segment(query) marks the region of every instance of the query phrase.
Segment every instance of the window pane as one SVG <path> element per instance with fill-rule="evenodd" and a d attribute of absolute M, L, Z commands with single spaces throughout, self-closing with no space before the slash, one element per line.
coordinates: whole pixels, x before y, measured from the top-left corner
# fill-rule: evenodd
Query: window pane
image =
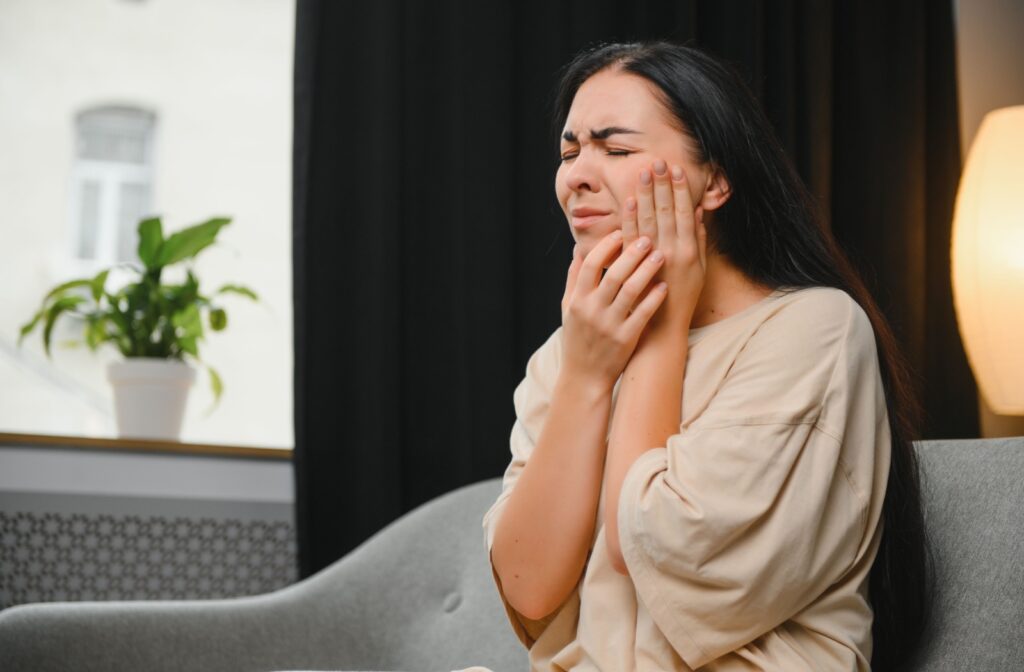
<path fill-rule="evenodd" d="M 141 184 L 125 183 L 120 186 L 120 195 L 118 225 L 118 244 L 117 261 L 130 261 L 136 257 L 138 244 L 138 237 L 137 230 L 139 221 L 149 210 L 149 185 Z"/>
<path fill-rule="evenodd" d="M 94 181 L 82 181 L 80 192 L 78 256 L 82 259 L 95 259 L 97 254 L 97 242 L 99 229 L 101 185 Z"/>
<path fill-rule="evenodd" d="M 143 164 L 147 162 L 148 154 L 147 148 L 149 143 L 154 119 L 152 114 L 138 109 L 122 107 L 106 107 L 83 112 L 78 119 L 78 157 L 84 159 L 126 163 Z"/>

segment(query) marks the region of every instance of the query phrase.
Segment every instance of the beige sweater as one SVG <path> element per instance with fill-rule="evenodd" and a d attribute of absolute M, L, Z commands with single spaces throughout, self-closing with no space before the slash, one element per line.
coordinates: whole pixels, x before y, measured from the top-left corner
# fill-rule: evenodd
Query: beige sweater
<path fill-rule="evenodd" d="M 531 669 L 536 671 L 729 670 L 801 671 L 870 670 L 872 613 L 867 598 L 867 578 L 880 541 L 882 507 L 890 459 L 890 433 L 873 332 L 866 314 L 846 293 L 830 288 L 810 288 L 787 293 L 777 291 L 744 311 L 690 333 L 679 432 L 638 458 L 625 477 L 618 514 L 622 550 L 630 576 L 618 575 L 607 556 L 601 496 L 590 556 L 573 594 L 554 612 L 538 622 L 522 616 L 507 602 L 496 573 L 494 579 L 516 634 L 530 650 Z M 517 420 L 510 435 L 512 459 L 503 477 L 503 491 L 483 519 L 487 549 L 492 547 L 496 523 L 543 426 L 561 359 L 561 328 L 534 353 L 514 397 Z"/>

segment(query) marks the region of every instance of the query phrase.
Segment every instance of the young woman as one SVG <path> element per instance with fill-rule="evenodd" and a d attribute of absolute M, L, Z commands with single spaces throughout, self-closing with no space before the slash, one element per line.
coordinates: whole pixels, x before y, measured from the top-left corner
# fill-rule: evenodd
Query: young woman
<path fill-rule="evenodd" d="M 752 94 L 733 71 L 700 51 L 665 43 L 609 44 L 579 54 L 564 73 L 556 108 L 562 156 L 554 187 L 576 242 L 562 303 L 562 325 L 532 356 L 514 398 L 517 415 L 502 493 L 483 519 L 497 587 L 534 670 L 815 670 L 894 670 L 917 644 L 927 614 L 926 544 L 913 439 L 916 410 L 905 367 L 879 309 L 821 221 Z"/>

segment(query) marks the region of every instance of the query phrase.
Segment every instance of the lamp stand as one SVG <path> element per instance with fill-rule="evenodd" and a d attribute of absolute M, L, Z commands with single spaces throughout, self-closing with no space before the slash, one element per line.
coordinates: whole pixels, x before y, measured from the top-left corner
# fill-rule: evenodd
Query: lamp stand
<path fill-rule="evenodd" d="M 1002 415 L 995 413 L 986 403 L 980 390 L 978 395 L 980 428 L 982 437 L 987 438 L 1019 436 L 1024 436 L 1024 416 Z"/>

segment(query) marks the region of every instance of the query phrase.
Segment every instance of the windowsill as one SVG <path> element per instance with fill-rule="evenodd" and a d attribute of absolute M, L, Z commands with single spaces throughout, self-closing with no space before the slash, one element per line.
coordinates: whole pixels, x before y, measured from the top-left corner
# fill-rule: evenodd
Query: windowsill
<path fill-rule="evenodd" d="M 42 447 L 169 454 L 179 454 L 227 457 L 246 457 L 276 460 L 292 460 L 293 451 L 289 449 L 190 443 L 161 440 L 83 437 L 0 432 L 0 447 Z"/>

